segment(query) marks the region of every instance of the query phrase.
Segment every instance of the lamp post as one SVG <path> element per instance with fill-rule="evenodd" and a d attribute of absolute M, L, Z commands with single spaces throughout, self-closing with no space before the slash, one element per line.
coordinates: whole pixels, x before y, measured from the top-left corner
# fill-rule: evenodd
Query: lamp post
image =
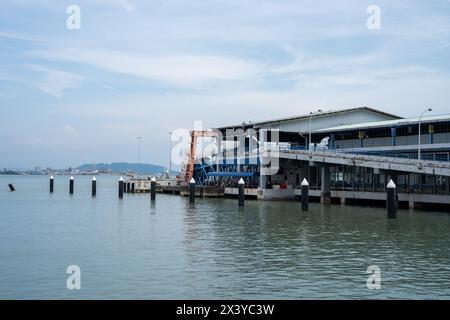
<path fill-rule="evenodd" d="M 418 125 L 418 163 L 420 169 L 421 167 L 421 122 L 423 115 L 427 112 L 431 112 L 432 110 L 432 108 L 427 108 L 429 109 L 424 110 L 421 114 L 419 118 Z"/>
<path fill-rule="evenodd" d="M 311 143 L 312 137 L 311 139 L 312 133 L 312 119 L 313 115 L 318 114 L 316 113 L 320 113 L 323 111 L 320 109 L 318 110 L 316 111 L 318 112 L 310 112 L 309 125 L 309 141 L 308 150 L 311 151 Z"/>
<path fill-rule="evenodd" d="M 169 160 L 169 174 L 168 176 L 170 180 L 172 169 L 171 169 L 172 167 L 171 155 L 172 149 L 172 134 L 174 133 L 170 132 L 168 133 L 170 138 L 169 140 L 170 140 Z"/>

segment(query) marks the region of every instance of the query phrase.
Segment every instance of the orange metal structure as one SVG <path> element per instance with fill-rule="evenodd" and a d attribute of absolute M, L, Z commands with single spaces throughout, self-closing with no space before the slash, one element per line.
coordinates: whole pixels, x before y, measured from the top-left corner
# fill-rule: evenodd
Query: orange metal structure
<path fill-rule="evenodd" d="M 184 168 L 184 182 L 188 182 L 192 179 L 194 171 L 196 155 L 196 147 L 199 136 L 200 138 L 207 137 L 212 137 L 214 138 L 218 136 L 217 132 L 212 131 L 198 130 L 192 130 L 191 133 L 191 141 L 189 150 L 186 157 L 187 159 L 187 163 L 185 163 Z"/>

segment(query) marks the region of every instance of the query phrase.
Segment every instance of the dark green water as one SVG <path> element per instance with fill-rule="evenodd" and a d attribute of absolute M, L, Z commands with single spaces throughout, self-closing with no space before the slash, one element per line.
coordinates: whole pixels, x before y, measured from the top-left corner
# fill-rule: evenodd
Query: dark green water
<path fill-rule="evenodd" d="M 92 299 L 162 299 L 286 299 L 335 298 L 341 299 L 370 298 L 450 298 L 450 213 L 400 210 L 396 220 L 387 220 L 384 208 L 311 204 L 309 213 L 301 213 L 298 203 L 247 201 L 245 209 L 239 211 L 236 199 L 198 199 L 193 209 L 184 197 L 157 194 L 156 205 L 150 205 L 149 195 L 126 195 L 122 201 L 117 198 L 117 177 L 99 176 L 96 199 L 90 197 L 90 177 L 75 177 L 75 196 L 68 195 L 68 177 L 56 177 L 55 194 L 48 194 L 48 177 L 0 176 L 0 298 L 26 299 Z M 66 267 L 77 264 L 81 269 L 81 290 L 67 290 L 66 285 Z M 377 265 L 381 270 L 381 290 L 369 290 L 366 285 L 368 275 L 366 271 L 369 265 Z M 18 191 L 9 193 L 7 183 L 13 183 Z"/>

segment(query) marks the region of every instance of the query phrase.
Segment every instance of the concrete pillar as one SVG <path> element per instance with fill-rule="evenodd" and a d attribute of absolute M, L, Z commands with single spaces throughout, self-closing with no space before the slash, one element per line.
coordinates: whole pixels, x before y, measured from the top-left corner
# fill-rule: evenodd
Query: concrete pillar
<path fill-rule="evenodd" d="M 259 187 L 262 189 L 266 189 L 267 183 L 267 176 L 262 174 L 260 174 L 259 183 Z"/>
<path fill-rule="evenodd" d="M 414 194 L 409 194 L 408 199 L 408 205 L 410 209 L 414 209 L 415 207 Z"/>
<path fill-rule="evenodd" d="M 396 146 L 396 127 L 391 127 L 391 132 L 392 146 Z"/>
<path fill-rule="evenodd" d="M 409 173 L 408 176 L 408 193 L 414 193 L 414 188 L 415 178 L 414 173 Z"/>
<path fill-rule="evenodd" d="M 330 182 L 330 167 L 328 166 L 322 166 L 321 169 L 321 197 L 320 202 L 323 204 L 327 204 L 331 203 Z"/>
<path fill-rule="evenodd" d="M 335 148 L 335 134 L 333 133 L 328 137 L 330 137 L 329 142 L 330 149 L 334 150 Z"/>

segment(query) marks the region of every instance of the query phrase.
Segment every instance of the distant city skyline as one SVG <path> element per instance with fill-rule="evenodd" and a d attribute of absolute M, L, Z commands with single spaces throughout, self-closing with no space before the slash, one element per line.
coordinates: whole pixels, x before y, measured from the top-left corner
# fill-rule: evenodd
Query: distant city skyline
<path fill-rule="evenodd" d="M 419 1 L 415 0 L 377 1 L 342 0 L 338 1 L 251 0 L 203 1 L 168 0 L 163 2 L 122 0 L 39 1 L 7 0 L 0 3 L 0 136 L 1 145 L 0 168 L 32 168 L 36 166 L 62 168 L 92 162 L 139 162 L 169 166 L 169 133 L 178 128 L 192 129 L 195 120 L 202 120 L 205 127 L 215 127 L 247 121 L 254 121 L 308 113 L 312 111 L 367 106 L 406 117 L 414 117 L 427 107 L 433 108 L 432 114 L 450 113 L 450 0 Z M 367 23 L 370 14 L 367 10 L 372 4 L 380 8 L 380 29 L 369 29 Z M 80 29 L 69 29 L 67 23 L 73 11 L 67 10 L 71 4 L 80 8 Z M 139 154 L 136 137 L 143 137 Z"/>

